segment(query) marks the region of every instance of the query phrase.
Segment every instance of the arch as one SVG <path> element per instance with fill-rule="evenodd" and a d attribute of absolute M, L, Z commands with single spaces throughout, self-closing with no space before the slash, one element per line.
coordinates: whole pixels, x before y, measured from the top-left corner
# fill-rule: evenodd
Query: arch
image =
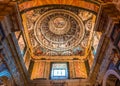
<path fill-rule="evenodd" d="M 57 4 L 66 5 L 70 5 L 79 7 L 90 10 L 97 13 L 99 10 L 99 2 L 93 2 L 81 0 L 55 0 L 57 1 L 53 0 L 48 1 L 50 0 L 30 0 L 32 1 L 27 1 L 20 4 L 19 5 L 20 11 L 22 11 L 35 7 L 47 5 Z"/>
<path fill-rule="evenodd" d="M 5 76 L 9 78 L 10 76 L 10 72 L 9 74 L 8 70 L 2 70 L 4 71 L 0 72 L 0 77 Z"/>
<path fill-rule="evenodd" d="M 5 85 L 10 86 L 14 86 L 14 83 L 12 78 L 8 70 L 4 70 L 0 72 L 0 85 L 4 85 L 7 86 Z"/>
<path fill-rule="evenodd" d="M 114 70 L 108 70 L 105 74 L 103 80 L 102 86 L 106 86 L 106 84 L 107 80 L 110 75 L 113 75 L 120 80 L 120 75 Z"/>

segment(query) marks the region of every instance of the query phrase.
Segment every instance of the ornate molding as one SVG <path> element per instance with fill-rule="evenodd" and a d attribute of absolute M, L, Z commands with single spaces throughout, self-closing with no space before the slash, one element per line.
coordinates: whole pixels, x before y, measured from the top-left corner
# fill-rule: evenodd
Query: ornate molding
<path fill-rule="evenodd" d="M 40 56 L 51 55 L 53 56 L 62 55 L 84 55 L 87 47 L 88 47 L 89 44 L 88 44 L 91 39 L 92 41 L 92 37 L 89 37 L 94 35 L 91 35 L 93 33 L 93 29 L 95 21 L 96 15 L 95 15 L 89 11 L 78 8 L 71 6 L 72 7 L 61 5 L 62 6 L 56 5 L 51 5 L 49 6 L 41 7 L 30 10 L 23 14 L 24 15 L 23 20 L 25 21 L 24 24 L 25 30 L 29 37 L 28 37 L 31 44 L 30 46 L 31 46 L 30 48 L 35 56 Z"/>
<path fill-rule="evenodd" d="M 73 13 L 69 11 L 60 9 L 54 9 L 56 10 L 52 10 L 45 13 L 38 18 L 35 24 L 34 31 L 35 36 L 37 40 L 40 44 L 41 46 L 51 50 L 58 51 L 63 51 L 71 49 L 79 44 L 83 38 L 85 33 L 85 31 L 83 23 L 81 19 Z"/>

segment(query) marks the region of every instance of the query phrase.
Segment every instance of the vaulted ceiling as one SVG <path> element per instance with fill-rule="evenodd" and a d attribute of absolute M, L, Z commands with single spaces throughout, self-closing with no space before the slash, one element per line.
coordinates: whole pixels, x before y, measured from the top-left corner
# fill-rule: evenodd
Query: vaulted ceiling
<path fill-rule="evenodd" d="M 19 4 L 19 7 L 22 15 L 24 28 L 25 30 L 26 37 L 29 44 L 31 50 L 35 56 L 52 55 L 78 55 L 82 56 L 85 55 L 87 50 L 92 47 L 96 49 L 97 48 L 97 44 L 99 40 L 96 33 L 93 31 L 97 13 L 98 13 L 99 9 L 99 3 L 101 3 L 96 1 L 76 0 L 43 0 L 31 0 L 33 1 L 29 1 Z"/>
<path fill-rule="evenodd" d="M 66 5 L 70 5 L 80 7 L 91 10 L 97 12 L 98 12 L 99 8 L 98 4 L 100 3 L 98 2 L 95 0 L 96 1 L 92 0 L 94 1 L 90 0 L 91 1 L 85 0 L 32 0 L 30 1 L 29 1 L 22 3 L 19 5 L 21 11 L 22 10 L 29 9 L 30 8 L 44 5 L 58 4 Z"/>

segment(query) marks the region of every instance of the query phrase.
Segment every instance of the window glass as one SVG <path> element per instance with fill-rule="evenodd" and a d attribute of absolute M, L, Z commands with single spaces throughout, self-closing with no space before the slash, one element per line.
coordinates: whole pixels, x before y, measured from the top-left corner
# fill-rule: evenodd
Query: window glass
<path fill-rule="evenodd" d="M 68 77 L 68 67 L 67 63 L 52 63 L 51 68 L 51 79 L 67 79 Z"/>
<path fill-rule="evenodd" d="M 55 69 L 53 72 L 53 75 L 56 76 L 65 76 L 65 69 L 57 69 L 59 70 Z"/>

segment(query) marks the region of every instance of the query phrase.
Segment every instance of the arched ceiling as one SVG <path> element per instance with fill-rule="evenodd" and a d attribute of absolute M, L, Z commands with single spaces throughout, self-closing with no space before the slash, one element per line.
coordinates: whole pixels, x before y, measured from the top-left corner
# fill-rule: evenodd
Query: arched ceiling
<path fill-rule="evenodd" d="M 23 24 L 25 29 L 25 33 L 27 37 L 27 40 L 33 54 L 37 56 L 44 55 L 85 55 L 87 50 L 91 47 L 95 49 L 94 53 L 95 52 L 96 52 L 98 41 L 99 43 L 99 39 L 96 33 L 93 31 L 95 22 L 96 21 L 96 17 L 99 10 L 99 7 L 102 2 L 112 2 L 113 0 L 68 0 L 28 0 L 28 1 L 20 3 L 19 6 L 19 8 L 21 12 L 23 20 Z"/>
<path fill-rule="evenodd" d="M 46 5 L 57 4 L 66 5 L 70 5 L 79 7 L 90 10 L 94 12 L 98 12 L 99 8 L 99 1 L 93 0 L 29 0 L 31 1 L 27 1 L 23 3 L 19 4 L 19 7 L 21 11 L 35 7 L 40 6 Z"/>
<path fill-rule="evenodd" d="M 95 22 L 96 16 L 95 12 L 90 11 L 87 9 L 82 8 L 74 6 L 66 5 L 54 4 L 51 5 L 39 6 L 35 8 L 30 9 L 22 13 L 23 23 L 25 30 L 25 32 L 29 42 L 34 55 L 40 56 L 43 55 L 84 55 L 86 51 L 90 44 L 90 40 L 92 39 L 93 30 Z"/>
<path fill-rule="evenodd" d="M 79 55 L 85 55 L 87 50 L 91 47 L 96 49 L 99 40 L 96 34 L 93 30 L 96 19 L 97 14 L 99 10 L 99 7 L 102 2 L 111 2 L 114 0 L 26 0 L 28 1 L 21 0 L 17 0 L 19 6 L 19 9 L 22 15 L 24 28 L 26 37 L 28 42 L 28 44 L 31 50 L 34 55 Z M 92 40 L 92 44 L 91 42 Z"/>

